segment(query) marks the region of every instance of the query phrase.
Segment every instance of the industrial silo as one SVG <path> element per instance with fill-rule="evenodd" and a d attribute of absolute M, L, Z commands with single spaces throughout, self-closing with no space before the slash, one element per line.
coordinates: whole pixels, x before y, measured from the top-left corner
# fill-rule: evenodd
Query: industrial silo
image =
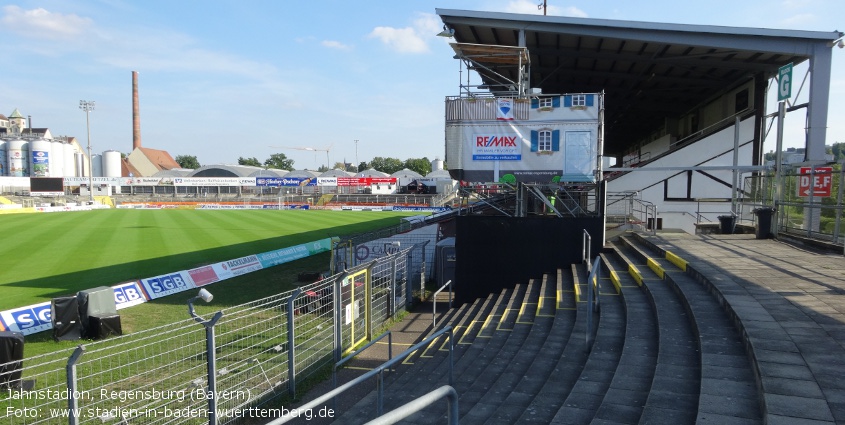
<path fill-rule="evenodd" d="M 84 154 L 80 152 L 75 151 L 73 156 L 74 162 L 74 176 L 78 177 L 82 177 L 87 176 L 86 170 L 88 166 L 86 163 L 86 158 Z"/>
<path fill-rule="evenodd" d="M 439 158 L 434 160 L 431 163 L 431 167 L 432 171 L 436 171 L 443 170 L 444 166 L 443 160 L 439 159 Z"/>
<path fill-rule="evenodd" d="M 121 177 L 121 154 L 117 151 L 112 150 L 108 151 L 105 151 L 102 156 L 102 169 L 104 177 Z"/>
<path fill-rule="evenodd" d="M 6 176 L 8 172 L 7 161 L 7 154 L 6 141 L 0 138 L 0 176 Z"/>
<path fill-rule="evenodd" d="M 101 155 L 94 154 L 91 159 L 92 177 L 103 177 L 103 162 L 102 160 L 103 156 Z"/>
<path fill-rule="evenodd" d="M 55 177 L 60 177 L 64 176 L 64 144 L 60 141 L 56 140 L 51 143 L 51 150 L 52 154 L 50 160 L 51 169 L 50 170 L 51 173 L 50 176 Z"/>
<path fill-rule="evenodd" d="M 51 177 L 51 158 L 53 154 L 52 149 L 52 144 L 49 140 L 40 139 L 29 142 L 30 162 L 30 177 Z"/>
<path fill-rule="evenodd" d="M 28 145 L 26 141 L 18 139 L 7 142 L 8 176 L 21 177 L 29 176 L 29 171 Z"/>
<path fill-rule="evenodd" d="M 63 145 L 64 154 L 63 169 L 63 176 L 71 177 L 76 176 L 75 171 L 75 158 L 76 150 L 74 146 L 68 142 Z"/>

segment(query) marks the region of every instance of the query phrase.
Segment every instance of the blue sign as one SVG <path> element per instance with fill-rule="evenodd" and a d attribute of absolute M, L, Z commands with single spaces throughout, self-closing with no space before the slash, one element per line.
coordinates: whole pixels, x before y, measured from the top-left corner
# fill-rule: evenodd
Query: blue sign
<path fill-rule="evenodd" d="M 135 281 L 119 285 L 113 287 L 115 300 L 117 309 L 120 309 L 140 304 L 147 301 L 145 297 Z"/>
<path fill-rule="evenodd" d="M 178 273 L 159 276 L 151 278 L 143 279 L 141 281 L 148 294 L 150 299 L 154 299 L 180 292 L 188 290 L 194 287 L 193 282 L 185 275 L 180 272 Z"/>
<path fill-rule="evenodd" d="M 50 303 L 44 303 L 10 311 L 9 313 L 18 330 L 26 334 L 36 333 L 45 330 L 51 329 L 52 325 L 51 320 L 51 308 Z"/>

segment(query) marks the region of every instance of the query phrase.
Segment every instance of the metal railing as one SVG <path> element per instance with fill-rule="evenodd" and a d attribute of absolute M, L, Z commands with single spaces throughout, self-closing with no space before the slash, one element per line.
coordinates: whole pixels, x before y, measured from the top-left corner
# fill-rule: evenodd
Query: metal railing
<path fill-rule="evenodd" d="M 449 340 L 449 386 L 454 385 L 453 370 L 453 331 L 451 326 L 447 326 L 393 358 L 362 375 L 330 391 L 298 408 L 301 411 L 309 411 L 324 404 L 337 396 L 375 376 L 378 376 L 378 393 L 376 411 L 377 416 L 381 416 L 383 412 L 383 395 L 384 391 L 383 378 L 383 372 L 412 354 L 416 351 L 424 347 L 443 335 L 447 333 Z M 290 417 L 280 417 L 269 422 L 264 425 L 280 425 L 295 418 Z"/>
<path fill-rule="evenodd" d="M 348 362 L 367 349 L 381 340 L 386 337 L 388 338 L 388 360 L 392 359 L 392 334 L 389 330 L 372 340 L 364 346 L 353 352 L 334 364 L 332 372 L 332 388 L 337 389 L 337 369 L 344 364 Z M 336 398 L 334 398 L 333 402 L 336 410 Z"/>
<path fill-rule="evenodd" d="M 427 407 L 437 402 L 443 398 L 447 398 L 447 423 L 450 425 L 458 425 L 459 413 L 458 395 L 455 389 L 451 385 L 446 385 L 432 391 L 404 405 L 373 420 L 366 423 L 366 425 L 383 425 L 394 424 Z"/>
<path fill-rule="evenodd" d="M 448 280 L 445 284 L 435 291 L 432 297 L 432 309 L 433 307 L 432 316 L 433 321 L 432 328 L 436 328 L 436 313 L 437 297 L 441 291 L 447 287 L 449 288 L 449 307 L 451 310 L 452 304 L 453 295 L 452 288 L 452 280 Z"/>
<path fill-rule="evenodd" d="M 68 394 L 68 397 L 11 397 L 8 391 L 0 392 L 0 423 L 7 425 L 119 425 L 124 420 L 133 425 L 176 425 L 197 423 L 228 424 L 253 420 L 236 414 L 242 408 L 263 408 L 281 397 L 297 393 L 296 384 L 330 367 L 338 358 L 337 351 L 351 349 L 362 332 L 382 326 L 405 304 L 395 303 L 391 294 L 409 292 L 409 276 L 419 271 L 410 268 L 407 249 L 345 272 L 369 275 L 352 299 L 345 291 L 337 291 L 342 273 L 299 288 L 222 310 L 213 315 L 217 321 L 200 326 L 191 318 L 144 331 L 85 344 L 76 349 L 59 349 L 54 352 L 0 365 L 0 372 L 10 388 L 30 394 Z M 354 339 L 346 327 L 345 311 L 357 312 L 348 317 L 358 326 Z M 206 394 L 229 394 L 217 399 L 213 408 Z M 178 417 L 171 412 L 203 412 L 200 419 L 197 414 Z M 335 315 L 335 299 L 340 304 L 344 315 Z"/>
<path fill-rule="evenodd" d="M 587 351 L 591 349 L 593 342 L 593 314 L 600 309 L 600 303 L 598 289 L 598 282 L 600 278 L 600 256 L 597 256 L 592 265 L 587 281 L 587 318 L 586 347 Z"/>
<path fill-rule="evenodd" d="M 591 257 L 590 253 L 591 247 L 591 237 L 589 233 L 586 229 L 583 230 L 582 245 L 582 263 L 586 263 L 589 267 L 589 261 Z"/>

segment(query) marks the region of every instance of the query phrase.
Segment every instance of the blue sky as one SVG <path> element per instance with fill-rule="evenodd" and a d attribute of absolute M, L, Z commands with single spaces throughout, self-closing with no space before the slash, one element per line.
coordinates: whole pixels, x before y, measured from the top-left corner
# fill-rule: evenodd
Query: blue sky
<path fill-rule="evenodd" d="M 97 101 L 91 116 L 91 139 L 94 152 L 132 150 L 131 71 L 138 71 L 143 146 L 170 151 L 171 155 L 196 155 L 202 164 L 236 163 L 238 157 L 255 157 L 262 161 L 278 151 L 295 160 L 295 167 L 314 169 L 326 163 L 326 153 L 288 149 L 306 147 L 329 150 L 330 163 L 367 161 L 376 156 L 400 158 L 443 157 L 443 97 L 458 94 L 459 64 L 444 38 L 434 36 L 442 27 L 434 8 L 541 14 L 537 7 L 541 0 L 324 1 L 125 1 L 24 0 L 0 3 L 0 37 L 4 52 L 0 75 L 0 113 L 8 116 L 15 108 L 32 117 L 33 127 L 49 127 L 54 135 L 76 135 L 85 146 L 85 115 L 77 108 L 81 99 Z M 548 1 L 550 15 L 660 22 L 829 31 L 845 29 L 845 13 L 839 0 L 731 1 L 686 2 L 668 1 Z M 845 49 L 835 49 L 827 143 L 845 142 Z M 788 115 L 785 146 L 803 147 L 804 114 L 800 112 Z M 807 67 L 796 67 L 794 77 L 800 81 Z M 764 150 L 774 149 L 773 134 Z M 806 86 L 796 102 L 806 101 Z"/>

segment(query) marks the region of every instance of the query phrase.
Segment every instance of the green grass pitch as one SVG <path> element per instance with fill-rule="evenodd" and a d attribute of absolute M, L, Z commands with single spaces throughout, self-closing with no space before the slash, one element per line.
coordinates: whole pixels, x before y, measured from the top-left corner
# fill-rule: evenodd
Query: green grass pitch
<path fill-rule="evenodd" d="M 0 241 L 0 310 L 24 306 L 100 286 L 107 286 L 268 251 L 332 236 L 347 235 L 398 224 L 401 216 L 414 215 L 409 213 L 279 210 L 101 210 L 96 211 L 61 213 L 17 214 L 0 216 L 4 235 Z"/>

